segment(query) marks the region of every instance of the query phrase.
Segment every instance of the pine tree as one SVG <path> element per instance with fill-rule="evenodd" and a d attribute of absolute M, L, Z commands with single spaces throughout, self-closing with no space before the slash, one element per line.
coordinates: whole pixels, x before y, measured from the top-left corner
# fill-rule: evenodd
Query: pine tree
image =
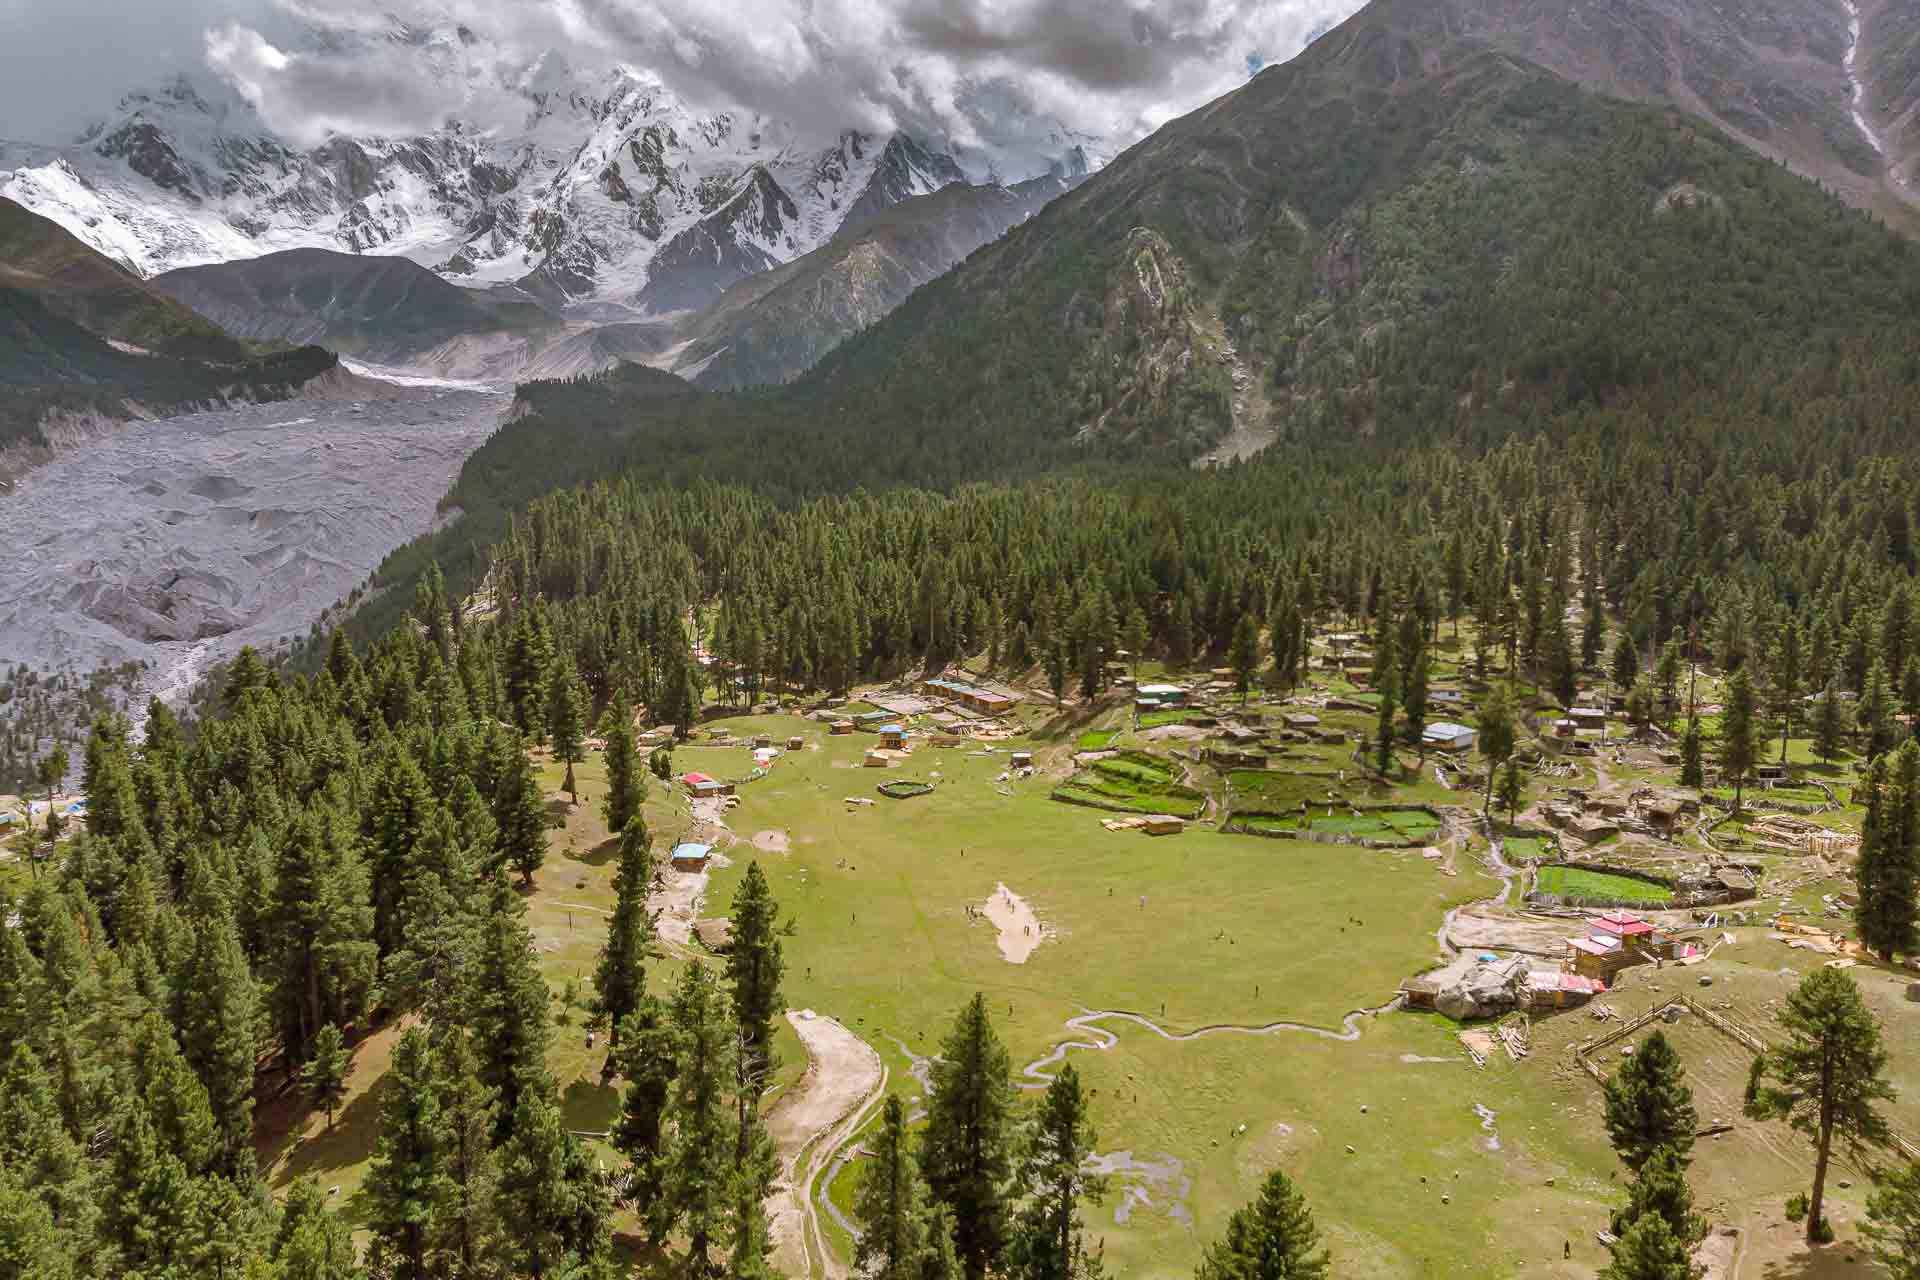
<path fill-rule="evenodd" d="M 617 1062 L 628 1083 L 621 1099 L 621 1110 L 612 1131 L 612 1143 L 632 1164 L 632 1182 L 628 1197 L 644 1221 L 657 1222 L 664 1174 L 666 1108 L 674 1082 L 679 1075 L 680 1040 L 666 1004 L 652 996 L 642 996 L 619 1030 Z"/>
<path fill-rule="evenodd" d="M 928 1245 L 926 1222 L 927 1190 L 909 1148 L 905 1108 L 898 1096 L 889 1095 L 883 1107 L 880 1129 L 867 1143 L 871 1158 L 862 1166 L 853 1204 L 853 1219 L 860 1229 L 854 1256 L 855 1271 L 874 1280 L 918 1280 Z"/>
<path fill-rule="evenodd" d="M 1525 798 L 1526 775 L 1517 758 L 1510 757 L 1500 771 L 1497 786 L 1500 801 L 1507 811 L 1510 825 L 1513 821 Z"/>
<path fill-rule="evenodd" d="M 272 1253 L 275 1280 L 359 1280 L 362 1275 L 356 1263 L 351 1231 L 326 1209 L 324 1194 L 312 1178 L 299 1179 L 289 1191 Z"/>
<path fill-rule="evenodd" d="M 278 864 L 271 927 L 276 953 L 276 996 L 283 1048 L 290 1071 L 307 1057 L 312 1040 L 324 1023 L 353 1021 L 363 1013 L 377 972 L 378 948 L 372 937 L 373 919 L 366 868 L 329 816 L 309 814 L 294 822 Z"/>
<path fill-rule="evenodd" d="M 1804 680 L 1804 650 L 1802 633 L 1797 618 L 1789 612 L 1781 626 L 1769 655 L 1767 675 L 1773 702 L 1781 719 L 1781 738 L 1780 761 L 1786 761 Z"/>
<path fill-rule="evenodd" d="M 1824 1189 L 1833 1139 L 1837 1134 L 1852 1147 L 1887 1144 L 1889 1129 L 1875 1105 L 1895 1096 L 1885 1077 L 1887 1060 L 1879 1026 L 1851 977 L 1843 971 L 1822 968 L 1813 970 L 1788 997 L 1777 1018 L 1790 1040 L 1755 1059 L 1747 1087 L 1746 1112 L 1751 1118 L 1783 1120 L 1815 1141 L 1816 1155 L 1806 1232 L 1810 1244 L 1824 1236 Z"/>
<path fill-rule="evenodd" d="M 101 1241 L 116 1261 L 115 1274 L 184 1273 L 184 1253 L 197 1209 L 198 1189 L 185 1163 L 157 1132 L 139 1100 L 125 1100 L 116 1114 L 111 1168 L 105 1171 L 101 1193 L 102 1202 Z"/>
<path fill-rule="evenodd" d="M 310 1105 L 325 1111 L 327 1131 L 332 1133 L 335 1108 L 344 1097 L 346 1079 L 351 1063 L 351 1055 L 337 1024 L 327 1023 L 320 1030 L 315 1039 L 313 1055 L 302 1068 L 301 1079 L 303 1089 Z"/>
<path fill-rule="evenodd" d="M 1431 659 L 1423 644 L 1415 656 L 1402 698 L 1406 740 L 1415 747 L 1423 768 L 1426 753 L 1425 730 L 1427 721 Z"/>
<path fill-rule="evenodd" d="M 730 946 L 725 960 L 732 1006 L 738 1026 L 743 1075 L 759 1089 L 769 1077 L 775 1064 L 773 1049 L 774 1021 L 784 1009 L 781 987 L 784 965 L 776 904 L 757 861 L 751 862 L 732 903 Z"/>
<path fill-rule="evenodd" d="M 549 1275 L 564 1276 L 578 1274 L 576 1269 L 604 1252 L 610 1205 L 578 1148 L 578 1142 L 566 1131 L 559 1109 L 548 1088 L 529 1088 L 517 1099 L 508 1142 L 500 1150 L 499 1203 L 510 1228 L 507 1234 L 515 1274 L 541 1279 Z"/>
<path fill-rule="evenodd" d="M 1377 771 L 1384 777 L 1391 779 L 1396 761 L 1393 746 L 1398 693 L 1396 675 L 1388 669 L 1382 670 L 1378 689 L 1379 709 L 1376 722 L 1375 743 L 1375 763 Z"/>
<path fill-rule="evenodd" d="M 491 1253 L 498 1226 L 496 1201 L 497 1169 L 492 1142 L 496 1096 L 480 1078 L 478 1061 L 465 1033 L 449 1028 L 437 1042 L 435 1088 L 440 1118 L 448 1195 L 435 1221 L 434 1248 L 454 1276 L 467 1277 L 481 1275 L 481 1261 Z"/>
<path fill-rule="evenodd" d="M 1319 1247 L 1320 1236 L 1304 1198 L 1281 1170 L 1268 1173 L 1256 1201 L 1232 1213 L 1223 1236 L 1208 1246 L 1202 1262 L 1196 1270 L 1196 1280 L 1326 1280 L 1331 1274 L 1329 1255 Z"/>
<path fill-rule="evenodd" d="M 646 798 L 645 776 L 641 770 L 634 736 L 626 713 L 622 711 L 608 730 L 606 740 L 607 791 L 602 808 L 602 815 L 610 831 L 617 834 L 625 831 L 629 822 L 641 816 Z"/>
<path fill-rule="evenodd" d="M 1894 741 L 1893 697 L 1885 664 L 1876 659 L 1870 667 L 1861 695 L 1858 728 L 1866 736 L 1865 753 L 1868 757 L 1878 756 L 1891 749 Z"/>
<path fill-rule="evenodd" d="M 455 1190 L 446 1170 L 445 1132 L 436 1063 L 428 1037 L 417 1028 L 406 1031 L 398 1043 L 382 1087 L 380 1133 L 364 1187 L 368 1224 L 377 1240 L 395 1256 L 389 1280 L 426 1280 L 441 1273 L 429 1264 L 429 1251 L 438 1231 L 440 1216 Z"/>
<path fill-rule="evenodd" d="M 69 1280 L 74 1274 L 70 1240 L 63 1239 L 47 1204 L 19 1180 L 5 1164 L 0 1164 L 0 1280 Z"/>
<path fill-rule="evenodd" d="M 1590 590 L 1587 595 L 1580 646 L 1579 666 L 1583 669 L 1592 670 L 1603 648 L 1605 629 L 1605 616 L 1598 591 Z"/>
<path fill-rule="evenodd" d="M 1080 1203 L 1099 1204 L 1104 1197 L 1106 1180 L 1089 1172 L 1087 1164 L 1094 1152 L 1095 1137 L 1076 1070 L 1067 1063 L 1049 1085 L 1038 1116 L 1033 1121 L 1016 1173 L 1016 1183 L 1025 1199 L 1009 1244 L 1010 1273 L 1026 1280 L 1075 1280 L 1090 1273 L 1089 1260 L 1078 1218 Z"/>
<path fill-rule="evenodd" d="M 216 1125 L 205 1089 L 179 1050 L 170 1027 L 158 1014 L 149 1011 L 141 1020 L 131 1039 L 136 1061 L 141 1064 L 136 1083 L 144 1104 L 145 1114 L 165 1149 L 182 1160 L 187 1174 L 196 1177 L 210 1170 L 219 1151 Z"/>
<path fill-rule="evenodd" d="M 1553 603 L 1547 618 L 1543 648 L 1550 689 L 1563 705 L 1571 705 L 1577 690 L 1577 665 L 1565 624 L 1563 603 L 1556 599 Z"/>
<path fill-rule="evenodd" d="M 1849 730 L 1847 712 L 1837 684 L 1830 681 L 1825 687 L 1815 707 L 1814 738 L 1814 751 L 1824 763 L 1830 763 L 1842 750 Z"/>
<path fill-rule="evenodd" d="M 1705 785 L 1703 754 L 1703 737 L 1698 717 L 1690 717 L 1681 744 L 1681 763 L 1679 782 L 1681 786 L 1699 788 Z"/>
<path fill-rule="evenodd" d="M 1684 1162 L 1690 1157 L 1698 1122 L 1680 1058 L 1663 1032 L 1656 1030 L 1603 1085 L 1603 1118 L 1614 1149 L 1628 1169 L 1637 1172 L 1661 1149 L 1673 1149 Z"/>
<path fill-rule="evenodd" d="M 1920 927 L 1915 920 L 1920 911 L 1920 745 L 1910 738 L 1895 755 L 1890 769 L 1884 758 L 1874 760 L 1860 788 L 1866 795 L 1861 843 L 1855 869 L 1857 901 L 1854 913 L 1862 944 L 1891 965 L 1895 955 L 1920 952 Z"/>
<path fill-rule="evenodd" d="M 742 1153 L 732 1173 L 732 1215 L 727 1273 L 728 1280 L 779 1280 L 771 1260 L 771 1228 L 764 1204 L 772 1192 L 778 1165 L 772 1142 L 759 1117 L 754 1101 L 758 1092 L 749 1092 L 739 1110 L 743 1134 L 736 1147 Z"/>
<path fill-rule="evenodd" d="M 1867 1201 L 1867 1220 L 1861 1227 L 1877 1260 L 1892 1280 L 1920 1280 L 1920 1162 L 1908 1161 L 1888 1169 L 1877 1176 L 1875 1188 Z"/>
<path fill-rule="evenodd" d="M 223 704 L 231 712 L 239 709 L 248 693 L 269 688 L 273 685 L 273 676 L 258 652 L 249 644 L 241 649 L 229 666 L 221 696 Z"/>
<path fill-rule="evenodd" d="M 547 721 L 552 757 L 566 766 L 564 787 L 573 803 L 579 803 L 574 766 L 584 759 L 583 737 L 586 717 L 586 695 L 571 657 L 563 655 L 553 669 L 549 682 Z"/>
<path fill-rule="evenodd" d="M 646 961 L 652 952 L 653 919 L 645 906 L 654 871 L 649 834 L 643 819 L 636 815 L 620 831 L 620 861 L 614 882 L 616 901 L 609 925 L 607 942 L 596 967 L 594 1012 L 608 1023 L 612 1047 L 618 1047 L 622 1025 L 644 995 Z"/>
<path fill-rule="evenodd" d="M 521 875 L 523 884 L 533 886 L 535 874 L 544 863 L 547 852 L 547 826 L 545 810 L 531 763 L 519 741 L 509 733 L 501 738 L 498 765 L 500 772 L 494 807 L 498 846 L 498 864 L 510 867 Z"/>
<path fill-rule="evenodd" d="M 1149 625 L 1145 613 L 1137 605 L 1129 611 L 1122 633 L 1122 644 L 1128 650 L 1131 673 L 1137 676 L 1139 664 L 1150 641 Z"/>
<path fill-rule="evenodd" d="M 1664 1217 L 1658 1214 L 1646 1214 L 1635 1221 L 1613 1247 L 1613 1257 L 1601 1274 L 1601 1280 L 1692 1280 L 1694 1274 L 1688 1245 L 1676 1236 Z"/>
<path fill-rule="evenodd" d="M 930 1200 L 924 1216 L 925 1246 L 917 1272 L 918 1280 L 963 1280 L 965 1269 L 958 1255 L 955 1242 L 957 1230 L 954 1215 L 950 1205 Z"/>
<path fill-rule="evenodd" d="M 660 1194 L 649 1217 L 656 1240 L 678 1225 L 689 1241 L 689 1271 L 697 1276 L 710 1272 L 710 1250 L 722 1235 L 729 1209 L 736 1139 L 735 1120 L 727 1092 L 736 1077 L 736 1026 L 719 983 L 706 965 L 695 962 L 685 969 L 671 1005 L 679 1067 L 664 1107 L 664 1126 L 670 1134 L 661 1158 Z"/>
<path fill-rule="evenodd" d="M 1638 652 L 1631 635 L 1624 630 L 1617 640 L 1610 665 L 1611 679 L 1617 691 L 1624 695 L 1638 677 L 1639 669 Z"/>
<path fill-rule="evenodd" d="M 922 1172 L 934 1197 L 951 1208 L 955 1221 L 955 1249 L 970 1280 L 978 1280 L 999 1264 L 1009 1236 L 1008 1186 L 1012 1167 L 1011 1137 L 1012 1105 L 1008 1053 L 992 1029 L 983 994 L 976 994 L 957 1018 L 931 1068 L 933 1085 L 927 1124 L 919 1154 Z"/>
<path fill-rule="evenodd" d="M 378 756 L 368 834 L 374 919 L 374 937 L 382 955 L 390 955 L 404 945 L 409 931 L 401 909 L 401 900 L 416 852 L 437 807 L 422 771 L 410 751 L 396 739 L 389 739 Z"/>
<path fill-rule="evenodd" d="M 1516 734 L 1512 704 L 1504 686 L 1496 686 L 1482 702 L 1478 717 L 1478 748 L 1487 761 L 1487 786 L 1483 811 L 1491 813 L 1492 797 L 1498 769 L 1515 750 Z"/>
<path fill-rule="evenodd" d="M 195 896 L 198 920 L 184 985 L 193 997 L 182 1002 L 180 1031 L 182 1051 L 206 1090 L 218 1134 L 217 1168 L 231 1176 L 252 1175 L 256 1166 L 252 1144 L 259 995 L 235 924 L 223 898 L 208 887 Z"/>
<path fill-rule="evenodd" d="M 522 918 L 525 908 L 504 878 L 496 877 L 478 941 L 472 1006 L 468 1013 L 480 1080 L 497 1096 L 495 1140 L 506 1139 L 522 1093 L 546 1082 L 546 1056 L 549 1038 L 551 993 L 532 959 L 531 940 Z"/>
<path fill-rule="evenodd" d="M 1746 670 L 1735 671 L 1727 684 L 1717 761 L 1724 779 L 1735 787 L 1734 809 L 1737 813 L 1742 805 L 1744 782 L 1758 760 L 1759 750 L 1756 698 Z"/>
<path fill-rule="evenodd" d="M 538 608 L 520 613 L 514 621 L 507 643 L 505 666 L 505 692 L 513 724 L 521 733 L 536 739 L 545 736 L 545 716 L 548 698 L 549 673 L 554 657 L 551 639 L 547 633 Z"/>
<path fill-rule="evenodd" d="M 1686 1180 L 1686 1160 L 1674 1146 L 1664 1145 L 1656 1148 L 1638 1171 L 1629 1188 L 1629 1203 L 1613 1215 L 1611 1226 L 1615 1236 L 1624 1236 L 1640 1217 L 1653 1214 L 1663 1218 L 1678 1239 L 1690 1247 L 1706 1234 L 1706 1220 L 1693 1212 L 1693 1197 Z"/>
<path fill-rule="evenodd" d="M 1236 688 L 1244 705 L 1253 684 L 1253 678 L 1261 663 L 1261 650 L 1258 621 L 1250 612 L 1243 612 L 1237 621 L 1230 646 L 1229 665 L 1234 673 Z"/>

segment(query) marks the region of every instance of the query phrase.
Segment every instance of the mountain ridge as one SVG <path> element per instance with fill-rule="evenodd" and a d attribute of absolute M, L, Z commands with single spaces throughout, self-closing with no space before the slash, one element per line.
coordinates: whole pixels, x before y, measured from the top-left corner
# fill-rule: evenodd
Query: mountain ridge
<path fill-rule="evenodd" d="M 276 136 L 250 104 L 225 83 L 183 74 L 123 97 L 116 112 L 66 147 L 0 142 L 0 192 L 56 220 L 93 247 L 144 275 L 310 246 L 409 257 L 464 284 L 518 283 L 553 304 L 614 303 L 633 316 L 702 305 L 744 274 L 801 256 L 829 240 L 853 211 L 863 219 L 899 201 L 969 177 L 949 152 L 903 133 L 881 138 L 852 129 L 818 140 L 787 124 L 741 112 L 696 113 L 649 73 L 625 69 L 586 78 L 560 72 L 555 82 L 520 90 L 527 116 L 518 130 L 490 134 L 455 122 L 424 136 L 381 139 L 338 136 L 307 150 Z M 1053 164 L 1070 166 L 1082 140 L 1068 137 Z M 717 272 L 707 265 L 714 253 L 731 264 Z"/>

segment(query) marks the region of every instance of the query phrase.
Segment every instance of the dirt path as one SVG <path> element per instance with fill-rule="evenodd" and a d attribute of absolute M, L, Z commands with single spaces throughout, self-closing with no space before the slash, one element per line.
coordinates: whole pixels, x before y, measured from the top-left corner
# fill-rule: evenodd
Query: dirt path
<path fill-rule="evenodd" d="M 1339 1030 L 1288 1021 L 1278 1021 L 1262 1025 L 1212 1024 L 1187 1032 L 1169 1032 L 1147 1017 L 1127 1011 L 1092 1011 L 1067 1020 L 1066 1025 L 1093 1038 L 1089 1040 L 1065 1040 L 1023 1068 L 1017 1087 L 1030 1090 L 1046 1089 L 1054 1077 L 1047 1070 L 1061 1063 L 1073 1050 L 1107 1051 L 1119 1043 L 1118 1035 L 1097 1024 L 1110 1020 L 1135 1024 L 1169 1041 L 1184 1042 L 1222 1034 L 1257 1035 L 1299 1033 L 1342 1042 L 1358 1041 L 1362 1033 L 1364 1020 L 1399 1007 L 1403 997 L 1396 993 L 1393 999 L 1380 1006 L 1350 1011 L 1343 1019 Z"/>
<path fill-rule="evenodd" d="M 1041 943 L 1045 928 L 1029 904 L 1000 883 L 984 905 L 983 912 L 998 931 L 998 946 L 1003 959 L 1014 964 L 1023 964 Z"/>
<path fill-rule="evenodd" d="M 767 1207 L 777 1268 L 784 1274 L 841 1280 L 849 1273 L 846 1265 L 832 1253 L 820 1224 L 813 1189 L 842 1146 L 852 1139 L 884 1095 L 888 1074 L 877 1053 L 838 1021 L 805 1011 L 789 1011 L 787 1016 L 809 1054 L 809 1067 L 802 1080 L 779 1097 L 765 1121 L 778 1153 L 780 1172 Z"/>
<path fill-rule="evenodd" d="M 693 923 L 700 915 L 711 869 L 728 866 L 731 860 L 715 851 L 709 858 L 708 869 L 697 872 L 682 872 L 666 867 L 658 873 L 654 887 L 647 897 L 647 910 L 654 915 L 657 935 L 666 942 L 683 947 L 691 945 Z"/>

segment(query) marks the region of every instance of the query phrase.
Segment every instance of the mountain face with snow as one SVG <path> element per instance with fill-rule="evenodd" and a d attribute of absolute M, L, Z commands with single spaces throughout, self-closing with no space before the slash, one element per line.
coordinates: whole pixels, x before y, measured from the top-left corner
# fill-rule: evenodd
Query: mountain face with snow
<path fill-rule="evenodd" d="M 544 64 L 515 90 L 526 111 L 516 129 L 483 131 L 454 122 L 423 136 L 388 139 L 337 136 L 303 149 L 277 136 L 243 96 L 215 77 L 179 75 L 157 89 L 127 94 L 110 116 L 64 147 L 0 142 L 0 193 L 62 225 L 87 244 L 143 275 L 297 248 L 405 256 L 469 286 L 517 283 L 542 300 L 604 318 L 659 315 L 706 306 L 742 279 L 804 255 L 901 202 L 970 179 L 954 154 L 904 134 L 881 137 L 850 130 L 828 139 L 809 138 L 787 124 L 748 113 L 694 111 L 649 73 L 626 68 L 585 78 Z M 1052 162 L 1056 176 L 1087 164 L 1077 144 Z"/>

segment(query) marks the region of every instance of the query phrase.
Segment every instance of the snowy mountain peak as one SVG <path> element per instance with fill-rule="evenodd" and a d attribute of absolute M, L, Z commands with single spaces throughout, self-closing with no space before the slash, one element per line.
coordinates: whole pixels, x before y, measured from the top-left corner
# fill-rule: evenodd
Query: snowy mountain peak
<path fill-rule="evenodd" d="M 625 66 L 583 75 L 549 54 L 520 72 L 509 92 L 526 105 L 517 128 L 482 130 L 455 124 L 405 139 L 334 137 L 314 148 L 295 147 L 274 133 L 245 98 L 218 78 L 179 75 L 119 97 L 117 109 L 66 148 L 0 143 L 0 191 L 144 275 L 302 246 L 404 255 L 473 286 L 517 282 L 560 303 L 594 301 L 643 315 L 701 305 L 741 277 L 796 258 L 899 202 L 969 179 L 954 155 L 902 132 L 880 141 L 856 129 L 812 140 L 789 123 L 739 111 L 698 112 L 647 70 Z M 467 75 L 476 35 L 453 26 L 416 29 L 395 21 L 383 30 L 326 37 L 351 42 L 397 41 L 431 50 L 432 74 Z M 1060 173 L 1086 163 L 1061 148 Z"/>

